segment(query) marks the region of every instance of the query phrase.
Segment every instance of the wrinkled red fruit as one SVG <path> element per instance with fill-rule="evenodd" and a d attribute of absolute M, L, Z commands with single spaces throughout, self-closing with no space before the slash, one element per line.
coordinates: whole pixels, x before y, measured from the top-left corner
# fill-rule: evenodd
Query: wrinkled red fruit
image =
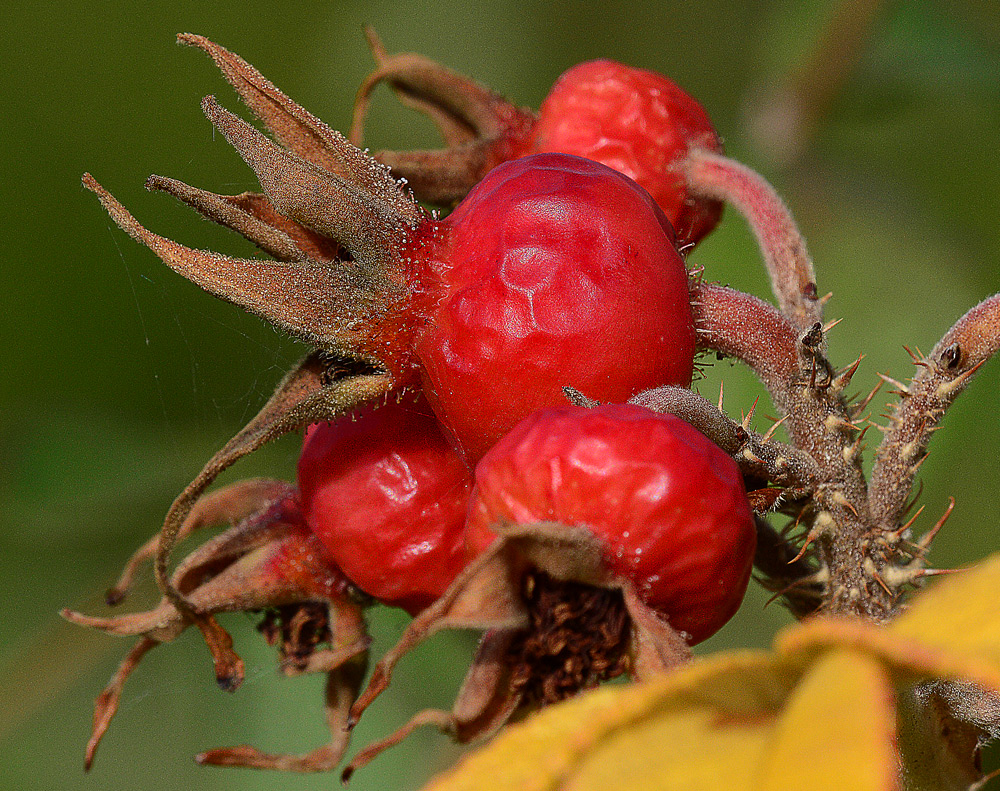
<path fill-rule="evenodd" d="M 645 388 L 664 384 L 689 385 L 693 369 L 695 338 L 684 263 L 675 249 L 671 226 L 649 195 L 627 177 L 593 161 L 560 154 L 542 154 L 509 162 L 493 170 L 446 219 L 439 221 L 435 240 L 412 252 L 427 268 L 417 313 L 414 347 L 420 365 L 423 388 L 437 415 L 473 463 L 520 420 L 540 408 L 564 403 L 562 387 L 569 384 L 602 401 L 624 401 Z"/>
<path fill-rule="evenodd" d="M 404 102 L 427 113 L 437 124 L 449 148 L 432 152 L 379 151 L 375 156 L 407 180 L 419 198 L 443 205 L 459 200 L 494 167 L 503 161 L 536 153 L 558 152 L 590 158 L 628 175 L 650 192 L 675 228 L 681 246 L 694 245 L 715 227 L 721 215 L 722 203 L 706 197 L 695 197 L 685 182 L 685 161 L 692 148 L 722 153 L 721 142 L 702 106 L 669 79 L 659 74 L 603 59 L 577 64 L 560 77 L 536 114 L 519 108 L 479 84 L 416 54 L 388 55 L 370 30 L 369 36 L 379 67 L 360 88 L 351 138 L 359 142 L 370 93 L 382 81 L 390 82 Z"/>
<path fill-rule="evenodd" d="M 527 150 L 531 152 L 559 151 L 593 159 L 629 176 L 648 191 L 672 223 L 681 243 L 694 244 L 714 228 L 720 218 L 722 206 L 719 202 L 693 198 L 687 188 L 680 164 L 692 146 L 721 151 L 721 143 L 706 113 L 699 103 L 664 76 L 608 60 L 596 60 L 575 65 L 561 76 L 543 102 Z"/>
<path fill-rule="evenodd" d="M 151 178 L 150 186 L 170 192 L 212 219 L 238 231 L 280 260 L 237 259 L 188 248 L 147 231 L 89 175 L 83 183 L 97 194 L 116 222 L 180 273 L 215 294 L 259 314 L 317 348 L 344 372 L 316 378 L 317 358 L 308 359 L 281 385 L 262 420 L 277 427 L 251 434 L 265 438 L 340 413 L 380 393 L 422 382 L 422 388 L 449 435 L 471 464 L 517 422 L 539 408 L 563 403 L 562 386 L 570 385 L 601 401 L 622 402 L 643 389 L 691 383 L 695 342 L 687 278 L 670 223 L 648 193 L 628 177 L 596 162 L 563 154 L 537 154 L 497 166 L 445 220 L 428 216 L 387 170 L 285 96 L 244 61 L 200 36 L 180 37 L 210 53 L 250 107 L 287 148 L 277 144 L 207 96 L 203 111 L 258 175 L 264 194 L 216 195 L 169 179 Z M 242 442 L 224 454 L 230 460 L 248 452 L 252 443 Z M 168 538 L 183 517 L 181 508 L 168 515 Z M 299 387 L 311 388 L 308 405 L 292 407 L 305 397 Z"/>
<path fill-rule="evenodd" d="M 411 614 L 419 612 L 444 592 L 464 565 L 463 527 L 472 482 L 470 471 L 444 438 L 426 402 L 410 400 L 366 408 L 352 418 L 311 426 L 297 467 L 302 510 L 307 524 L 323 543 L 332 559 L 361 591 L 386 604 L 402 607 Z"/>
<path fill-rule="evenodd" d="M 567 406 L 543 410 L 523 421 L 485 456 L 476 469 L 476 484 L 469 514 L 467 542 L 471 552 L 478 554 L 495 539 L 491 524 L 554 522 L 568 526 L 585 526 L 606 545 L 605 559 L 613 575 L 631 581 L 642 600 L 660 614 L 693 645 L 712 635 L 736 612 L 746 591 L 757 537 L 740 473 L 734 461 L 698 431 L 677 417 L 623 404 L 587 408 Z"/>

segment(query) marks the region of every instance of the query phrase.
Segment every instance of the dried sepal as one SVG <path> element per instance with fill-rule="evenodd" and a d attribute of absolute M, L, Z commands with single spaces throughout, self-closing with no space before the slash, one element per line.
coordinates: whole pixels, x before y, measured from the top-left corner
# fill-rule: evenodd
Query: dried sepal
<path fill-rule="evenodd" d="M 387 170 L 350 143 L 338 132 L 332 129 L 285 95 L 242 58 L 201 36 L 189 34 L 178 34 L 178 42 L 199 47 L 211 56 L 226 78 L 246 103 L 278 141 L 297 157 L 343 179 L 346 185 L 358 191 L 382 197 L 390 215 L 396 215 L 413 224 L 421 218 L 419 208 L 403 193 Z"/>
<path fill-rule="evenodd" d="M 511 719 L 522 703 L 523 693 L 511 687 L 508 659 L 511 646 L 517 634 L 515 629 L 491 629 L 484 634 L 473 660 L 472 667 L 466 676 L 450 711 L 427 709 L 419 712 L 390 735 L 368 745 L 357 753 L 343 770 L 341 776 L 342 781 L 347 782 L 355 772 L 368 764 L 381 753 L 401 742 L 418 728 L 426 726 L 435 727 L 459 743 L 467 743 L 492 735 Z"/>
<path fill-rule="evenodd" d="M 501 540 L 496 542 L 462 571 L 444 594 L 412 620 L 395 646 L 384 654 L 373 670 L 369 683 L 352 708 L 349 726 L 354 727 L 366 709 L 388 686 L 395 666 L 405 654 L 438 631 L 449 628 L 509 629 L 527 626 L 528 614 L 518 592 L 518 581 L 525 566 L 509 543 Z"/>
<path fill-rule="evenodd" d="M 504 118 L 522 113 L 526 124 L 534 120 L 534 114 L 515 107 L 494 91 L 419 54 L 405 53 L 389 55 L 370 27 L 367 32 L 369 45 L 377 62 L 377 69 L 365 79 L 358 91 L 351 129 L 351 138 L 360 140 L 370 95 L 380 83 L 386 82 L 409 99 L 419 99 L 422 112 L 430 105 L 471 130 L 471 135 L 464 141 L 453 140 L 447 142 L 465 142 L 469 139 L 491 139 L 509 133 L 511 126 Z"/>
<path fill-rule="evenodd" d="M 237 116 L 221 107 L 213 96 L 208 96 L 201 102 L 204 113 L 254 171 L 265 193 L 280 214 L 338 242 L 350 251 L 355 259 L 370 273 L 380 273 L 399 259 L 399 247 L 407 231 L 417 227 L 425 216 L 417 204 L 405 194 L 390 174 L 365 155 L 365 167 L 376 170 L 381 176 L 373 185 L 360 185 L 340 174 L 332 173 L 279 146 Z"/>
<path fill-rule="evenodd" d="M 560 699 L 626 670 L 636 677 L 646 678 L 688 661 L 692 653 L 682 636 L 640 598 L 630 583 L 611 574 L 604 557 L 605 547 L 589 530 L 552 523 L 506 524 L 494 526 L 498 538 L 457 577 L 446 593 L 413 620 L 396 645 L 376 665 L 368 685 L 351 710 L 351 727 L 390 683 L 394 667 L 402 657 L 429 636 L 445 628 L 480 628 L 487 632 L 450 713 L 431 709 L 418 714 L 397 732 L 363 750 L 345 769 L 345 778 L 421 725 L 435 725 L 461 743 L 491 733 L 521 710 Z M 577 616 L 593 620 L 587 629 L 566 625 Z"/>
<path fill-rule="evenodd" d="M 222 525 L 232 526 L 270 507 L 289 492 L 289 483 L 280 480 L 259 478 L 244 480 L 205 495 L 198 500 L 182 524 L 175 541 L 180 542 L 197 530 Z M 124 599 L 142 565 L 156 557 L 160 543 L 160 534 L 158 533 L 136 551 L 127 562 L 115 586 L 107 591 L 106 600 L 109 605 L 117 605 Z"/>
<path fill-rule="evenodd" d="M 447 147 L 442 149 L 417 151 L 376 151 L 373 157 L 389 167 L 397 177 L 401 177 L 421 200 L 440 205 L 450 205 L 460 200 L 493 168 L 510 157 L 518 141 L 525 137 L 536 117 L 532 112 L 518 108 L 491 90 L 420 55 L 409 53 L 389 55 L 372 30 L 368 29 L 368 39 L 377 63 L 377 69 L 365 79 L 357 94 L 350 139 L 359 146 L 363 136 L 364 120 L 372 91 L 383 82 L 388 82 L 405 103 L 429 116 L 439 129 Z"/>
<path fill-rule="evenodd" d="M 212 618 L 201 615 L 171 583 L 168 574 L 169 556 L 188 516 L 202 494 L 218 475 L 240 459 L 278 437 L 312 423 L 335 419 L 355 407 L 389 392 L 392 379 L 386 374 L 368 374 L 331 378 L 330 365 L 322 353 L 316 351 L 303 360 L 279 385 L 275 393 L 254 419 L 211 458 L 199 474 L 175 500 L 167 514 L 161 531 L 154 569 L 159 586 L 171 602 L 200 628 L 212 652 L 220 685 L 232 686 L 241 683 L 240 663 L 227 642 L 228 636 Z"/>
<path fill-rule="evenodd" d="M 684 163 L 684 170 L 689 188 L 697 194 L 733 204 L 745 217 L 758 240 L 781 311 L 798 330 L 805 330 L 817 322 L 822 323 L 822 304 L 818 294 L 814 269 L 803 239 L 786 206 L 771 186 L 761 176 L 742 164 L 714 151 L 697 148 L 691 150 Z"/>
<path fill-rule="evenodd" d="M 327 716 L 331 724 L 332 744 L 315 752 L 311 762 L 318 764 L 323 757 L 330 768 L 337 763 L 347 744 L 342 728 L 364 675 L 369 640 L 359 606 L 350 599 L 347 579 L 326 560 L 322 545 L 304 526 L 295 501 L 294 488 L 287 483 L 275 495 L 270 507 L 246 518 L 196 549 L 179 565 L 171 581 L 203 615 L 232 611 L 259 610 L 294 605 L 320 609 L 320 632 L 283 664 L 287 673 L 329 672 Z M 153 610 L 110 617 L 91 617 L 67 610 L 62 615 L 77 624 L 124 636 L 139 635 L 140 639 L 96 701 L 93 730 L 84 762 L 90 768 L 98 745 L 117 710 L 124 684 L 146 653 L 157 644 L 174 640 L 193 622 L 165 596 Z M 287 756 L 253 755 L 253 748 L 241 747 L 232 752 L 215 751 L 216 762 L 231 765 L 287 764 Z M 199 502 L 200 518 L 207 523 L 217 523 L 233 513 L 231 497 Z M 318 648 L 319 642 L 329 642 L 329 649 Z"/>
<path fill-rule="evenodd" d="M 335 354 L 364 357 L 365 333 L 359 321 L 366 313 L 374 317 L 386 311 L 384 305 L 374 304 L 372 289 L 347 265 L 307 261 L 285 263 L 255 259 L 238 259 L 207 251 L 192 249 L 148 231 L 108 192 L 89 174 L 83 174 L 83 185 L 96 194 L 114 221 L 133 238 L 148 247 L 170 267 L 208 292 L 260 316 L 298 337 Z M 382 362 L 372 357 L 373 365 Z"/>
<path fill-rule="evenodd" d="M 426 115 L 433 121 L 447 146 L 451 147 L 472 141 L 477 135 L 477 130 L 472 123 L 430 96 L 422 95 L 419 86 L 409 86 L 404 80 L 393 80 L 388 72 L 400 70 L 400 60 L 409 58 L 424 62 L 429 69 L 438 67 L 421 56 L 402 54 L 390 55 L 372 26 L 364 25 L 364 33 L 376 65 L 376 70 L 366 78 L 357 92 L 348 139 L 355 145 L 360 147 L 364 138 L 364 124 L 372 91 L 381 82 L 386 79 L 401 103 Z M 474 90 L 482 90 L 477 86 L 473 85 Z"/>
<path fill-rule="evenodd" d="M 346 586 L 346 580 L 326 562 L 321 545 L 301 524 L 301 518 L 290 518 L 282 500 L 266 510 L 243 521 L 199 546 L 180 563 L 171 578 L 172 587 L 185 595 L 186 601 L 203 615 L 242 610 L 260 609 L 314 598 L 331 597 Z M 170 642 L 192 624 L 186 614 L 165 595 L 156 607 L 148 611 L 105 617 L 87 616 L 67 610 L 62 612 L 65 617 L 75 623 L 120 636 L 147 636 L 159 642 Z M 300 569 L 294 565 L 304 560 Z"/>
<path fill-rule="evenodd" d="M 266 196 L 259 193 L 245 192 L 238 195 L 221 195 L 193 187 L 175 179 L 154 175 L 147 178 L 146 189 L 164 192 L 172 195 L 208 218 L 239 233 L 277 260 L 288 262 L 330 262 L 336 260 L 341 249 L 339 244 L 279 214 Z"/>
<path fill-rule="evenodd" d="M 204 751 L 195 757 L 197 764 L 301 772 L 320 772 L 332 770 L 339 764 L 349 744 L 350 732 L 346 726 L 349 711 L 360 689 L 367 670 L 367 637 L 337 651 L 314 654 L 313 665 L 308 672 L 327 672 L 324 702 L 325 719 L 330 733 L 330 742 L 304 754 L 266 753 L 250 745 L 241 745 Z"/>
<path fill-rule="evenodd" d="M 209 98 L 202 103 L 207 116 L 255 170 L 266 195 L 219 196 L 163 177 L 152 177 L 147 186 L 172 193 L 206 216 L 237 231 L 279 259 L 279 263 L 229 257 L 185 247 L 147 231 L 87 173 L 83 185 L 95 192 L 116 222 L 178 272 L 215 295 L 246 308 L 300 338 L 337 356 L 359 359 L 404 376 L 404 313 L 410 287 L 403 250 L 413 231 L 427 219 L 425 213 L 385 168 L 295 104 L 241 59 L 201 37 L 182 34 L 181 40 L 208 50 L 243 97 L 287 149 L 275 143 Z"/>
<path fill-rule="evenodd" d="M 926 454 L 930 437 L 950 405 L 965 388 L 982 365 L 1000 349 L 1000 295 L 994 295 L 970 310 L 946 333 L 922 362 L 910 385 L 901 391 L 901 399 L 890 416 L 890 425 L 878 450 L 871 483 L 870 502 L 883 530 L 893 530 L 898 526 L 917 471 Z"/>
<path fill-rule="evenodd" d="M 91 735 L 85 749 L 84 768 L 87 772 L 92 768 L 98 746 L 118 710 L 124 684 L 148 651 L 161 643 L 143 635 L 120 664 L 111 680 L 95 701 Z"/>
<path fill-rule="evenodd" d="M 670 627 L 666 620 L 641 600 L 632 584 L 626 583 L 622 585 L 624 603 L 631 622 L 629 654 L 630 658 L 630 674 L 635 680 L 643 681 L 670 670 L 689 661 L 692 656 L 690 648 L 678 632 Z"/>

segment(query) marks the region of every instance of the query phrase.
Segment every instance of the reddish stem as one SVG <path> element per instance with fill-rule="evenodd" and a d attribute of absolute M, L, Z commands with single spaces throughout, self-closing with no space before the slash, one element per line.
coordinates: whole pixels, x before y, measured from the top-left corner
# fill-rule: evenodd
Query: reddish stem
<path fill-rule="evenodd" d="M 797 333 L 790 323 L 770 305 L 755 297 L 724 286 L 701 283 L 694 288 L 690 297 L 696 327 L 698 347 L 740 360 L 750 367 L 767 388 L 776 406 L 786 413 L 790 410 L 793 397 L 792 385 L 798 378 L 800 368 Z"/>
<path fill-rule="evenodd" d="M 731 203 L 743 214 L 758 240 L 781 311 L 801 332 L 822 320 L 822 305 L 818 297 L 815 275 L 804 241 L 788 209 L 770 184 L 757 173 L 736 161 L 712 151 L 697 148 L 691 150 L 685 163 L 685 173 L 689 187 L 697 194 Z"/>

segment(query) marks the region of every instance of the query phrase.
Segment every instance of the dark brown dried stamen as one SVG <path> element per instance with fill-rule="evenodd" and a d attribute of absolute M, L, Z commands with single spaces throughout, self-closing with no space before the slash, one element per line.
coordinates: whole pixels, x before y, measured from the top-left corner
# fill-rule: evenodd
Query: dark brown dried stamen
<path fill-rule="evenodd" d="M 308 603 L 284 605 L 266 611 L 263 620 L 257 627 L 269 645 L 279 645 L 280 666 L 301 671 L 305 669 L 311 656 L 319 645 L 331 643 L 332 637 L 327 608 L 324 604 Z"/>
<path fill-rule="evenodd" d="M 620 590 L 608 590 L 572 582 L 558 582 L 542 572 L 534 571 L 525 576 L 522 594 L 529 610 L 532 625 L 513 640 L 508 653 L 512 691 L 522 691 L 527 704 L 550 704 L 572 696 L 581 690 L 622 674 L 628 670 L 629 621 Z"/>

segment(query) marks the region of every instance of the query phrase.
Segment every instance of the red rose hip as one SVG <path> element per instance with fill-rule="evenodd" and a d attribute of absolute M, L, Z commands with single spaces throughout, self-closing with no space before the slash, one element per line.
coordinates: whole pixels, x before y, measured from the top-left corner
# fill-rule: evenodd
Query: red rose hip
<path fill-rule="evenodd" d="M 220 672 L 238 665 L 224 631 L 174 587 L 169 571 L 169 557 L 191 509 L 221 470 L 283 433 L 343 415 L 390 392 L 421 384 L 454 446 L 473 464 L 496 440 L 534 410 L 562 402 L 562 386 L 572 385 L 603 401 L 623 401 L 639 391 L 662 385 L 688 385 L 692 373 L 695 339 L 686 270 L 676 249 L 670 224 L 645 190 L 620 173 L 588 160 L 560 154 L 537 154 L 497 167 L 447 219 L 427 215 L 389 171 L 288 98 L 246 62 L 202 37 L 185 35 L 180 40 L 206 49 L 278 143 L 206 97 L 202 110 L 257 174 L 263 192 L 221 196 L 171 179 L 152 177 L 148 186 L 172 194 L 211 219 L 239 232 L 277 259 L 237 258 L 186 247 L 147 230 L 88 173 L 83 180 L 121 227 L 183 275 L 214 294 L 268 319 L 315 348 L 279 384 L 273 396 L 246 428 L 218 452 L 170 507 L 157 548 L 153 571 L 164 594 L 206 635 Z"/>
<path fill-rule="evenodd" d="M 521 419 L 541 408 L 565 403 L 561 387 L 571 385 L 602 401 L 624 401 L 641 390 L 663 384 L 689 385 L 693 369 L 695 337 L 689 302 L 686 269 L 675 248 L 671 226 L 647 192 L 616 171 L 592 161 L 562 154 L 542 154 L 509 162 L 493 170 L 441 224 L 435 244 L 418 250 L 429 268 L 424 297 L 431 304 L 419 311 L 427 319 L 417 327 L 413 346 L 420 363 L 423 389 L 440 419 L 473 463 Z"/>
<path fill-rule="evenodd" d="M 693 146 L 721 152 L 720 140 L 703 108 L 672 81 L 659 74 L 608 60 L 595 60 L 576 65 L 562 75 L 541 105 L 538 120 L 532 129 L 528 149 L 532 152 L 560 151 L 596 160 L 630 177 L 649 191 L 675 228 L 679 240 L 685 244 L 694 244 L 715 227 L 721 215 L 722 205 L 718 201 L 693 197 L 685 182 L 682 161 Z"/>
<path fill-rule="evenodd" d="M 304 519 L 345 575 L 361 590 L 383 603 L 399 606 L 414 615 L 445 591 L 464 564 L 463 526 L 472 481 L 469 470 L 447 442 L 423 399 L 366 408 L 353 417 L 309 427 L 298 467 L 298 481 Z"/>
<path fill-rule="evenodd" d="M 552 522 L 588 528 L 605 545 L 605 560 L 614 576 L 629 580 L 645 603 L 667 618 L 668 623 L 694 645 L 715 633 L 737 611 L 748 583 L 756 541 L 755 528 L 739 470 L 733 460 L 698 431 L 677 417 L 625 404 L 587 408 L 567 406 L 542 410 L 523 421 L 488 453 L 477 466 L 466 539 L 471 552 L 477 554 L 494 540 L 491 524 Z"/>
<path fill-rule="evenodd" d="M 494 167 L 513 158 L 544 152 L 558 152 L 590 158 L 628 175 L 650 192 L 675 228 L 681 245 L 694 245 L 717 225 L 723 207 L 715 195 L 696 194 L 684 180 L 688 155 L 693 149 L 721 153 L 722 144 L 709 118 L 698 102 L 665 76 L 604 59 L 585 62 L 572 67 L 559 78 L 537 112 L 520 109 L 483 86 L 418 55 L 387 55 L 377 40 L 370 38 L 379 66 L 360 89 L 350 138 L 359 143 L 370 92 L 382 81 L 389 81 L 407 103 L 427 113 L 437 124 L 449 148 L 434 152 L 379 151 L 375 156 L 407 179 L 417 196 L 445 206 L 460 199 Z"/>

